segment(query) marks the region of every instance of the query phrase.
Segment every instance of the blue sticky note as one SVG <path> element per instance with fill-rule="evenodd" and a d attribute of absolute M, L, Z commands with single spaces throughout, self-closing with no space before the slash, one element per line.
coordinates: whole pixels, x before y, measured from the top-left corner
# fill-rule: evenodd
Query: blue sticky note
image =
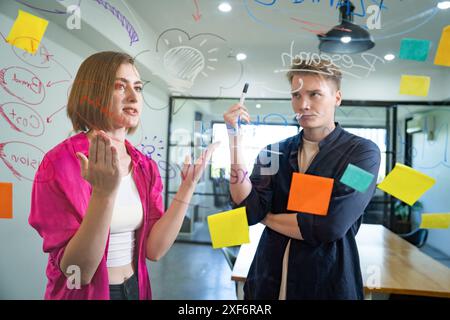
<path fill-rule="evenodd" d="M 410 38 L 405 38 L 401 40 L 401 44 L 399 58 L 405 60 L 426 61 L 427 59 L 429 50 L 431 45 L 431 41 L 427 40 L 416 39 Z"/>
<path fill-rule="evenodd" d="M 366 191 L 374 179 L 374 175 L 356 166 L 349 164 L 340 180 L 340 182 L 362 193 Z"/>

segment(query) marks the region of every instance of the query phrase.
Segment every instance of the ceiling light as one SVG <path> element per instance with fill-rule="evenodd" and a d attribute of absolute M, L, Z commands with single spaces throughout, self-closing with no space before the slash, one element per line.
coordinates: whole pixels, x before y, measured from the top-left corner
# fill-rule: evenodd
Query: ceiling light
<path fill-rule="evenodd" d="M 229 3 L 225 2 L 221 3 L 218 7 L 218 9 L 222 12 L 230 12 L 232 9 L 231 5 Z"/>
<path fill-rule="evenodd" d="M 438 8 L 443 10 L 448 9 L 450 8 L 450 1 L 442 1 L 438 3 L 437 6 Z"/>
<path fill-rule="evenodd" d="M 384 57 L 385 60 L 390 61 L 394 60 L 395 59 L 395 55 L 393 54 L 386 54 Z"/>
<path fill-rule="evenodd" d="M 261 104 L 256 104 L 256 108 L 260 109 L 261 108 Z"/>
<path fill-rule="evenodd" d="M 375 45 L 373 38 L 367 30 L 353 23 L 353 12 L 355 8 L 351 1 L 345 0 L 339 9 L 340 13 L 340 24 L 334 27 L 325 34 L 319 34 L 318 37 L 320 41 L 319 50 L 323 52 L 345 54 L 357 53 L 366 51 L 374 47 Z"/>
<path fill-rule="evenodd" d="M 247 57 L 248 56 L 244 53 L 238 53 L 236 56 L 236 60 L 238 61 L 242 61 L 246 59 Z"/>

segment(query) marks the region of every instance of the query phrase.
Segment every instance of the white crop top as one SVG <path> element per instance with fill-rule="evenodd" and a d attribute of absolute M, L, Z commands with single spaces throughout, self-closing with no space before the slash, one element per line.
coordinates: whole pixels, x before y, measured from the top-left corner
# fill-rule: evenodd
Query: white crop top
<path fill-rule="evenodd" d="M 135 183 L 130 172 L 130 174 L 122 178 L 114 205 L 110 229 L 110 235 L 107 259 L 107 267 L 117 267 L 127 265 L 131 263 L 133 259 L 135 244 L 135 231 L 142 225 L 143 217 L 143 209 Z"/>

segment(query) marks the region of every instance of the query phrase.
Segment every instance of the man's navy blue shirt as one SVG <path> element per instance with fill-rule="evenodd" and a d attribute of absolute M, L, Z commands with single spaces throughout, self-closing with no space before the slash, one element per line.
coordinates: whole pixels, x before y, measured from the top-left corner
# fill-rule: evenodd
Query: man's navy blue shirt
<path fill-rule="evenodd" d="M 270 145 L 258 155 L 251 177 L 252 190 L 248 197 L 235 207 L 245 206 L 249 225 L 253 225 L 263 220 L 267 213 L 296 213 L 298 224 L 303 240 L 291 239 L 289 255 L 286 299 L 364 299 L 363 284 L 357 247 L 355 237 L 361 224 L 363 212 L 374 194 L 380 162 L 380 151 L 376 144 L 371 141 L 349 133 L 336 122 L 336 128 L 324 139 L 319 144 L 319 151 L 305 173 L 334 179 L 332 194 L 327 215 L 322 216 L 286 210 L 293 172 L 298 172 L 298 153 L 302 146 L 303 131 L 296 135 L 280 142 L 276 145 Z M 262 235 L 244 287 L 245 299 L 278 299 L 281 281 L 283 256 L 288 242 L 290 238 L 266 227 Z M 362 193 L 339 182 L 350 163 L 374 175 L 374 179 L 367 191 Z M 278 151 L 278 170 L 271 171 L 275 166 L 274 158 Z"/>

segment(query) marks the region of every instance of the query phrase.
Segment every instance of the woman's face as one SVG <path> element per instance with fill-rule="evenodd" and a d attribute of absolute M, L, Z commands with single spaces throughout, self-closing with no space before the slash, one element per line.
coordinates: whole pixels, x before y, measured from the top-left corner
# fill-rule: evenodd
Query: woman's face
<path fill-rule="evenodd" d="M 140 116 L 142 111 L 142 100 L 143 102 L 142 92 L 143 84 L 136 68 L 132 64 L 127 63 L 120 65 L 116 73 L 116 76 L 111 103 L 111 108 L 110 110 L 113 121 L 113 125 L 114 129 L 127 128 L 133 128 L 138 125 Z"/>

